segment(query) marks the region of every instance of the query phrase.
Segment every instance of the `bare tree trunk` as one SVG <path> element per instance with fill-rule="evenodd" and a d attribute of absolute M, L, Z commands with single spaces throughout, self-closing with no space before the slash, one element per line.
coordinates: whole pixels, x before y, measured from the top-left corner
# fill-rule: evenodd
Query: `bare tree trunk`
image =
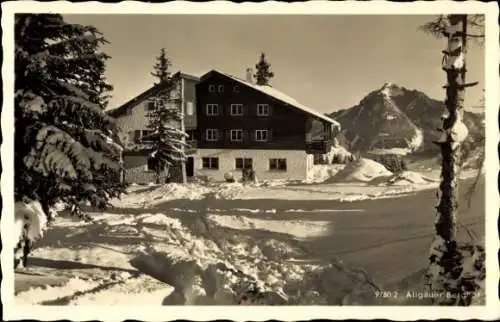
<path fill-rule="evenodd" d="M 465 139 L 468 134 L 467 128 L 463 122 L 463 113 L 465 88 L 476 84 L 465 84 L 465 67 L 467 20 L 467 15 L 449 15 L 448 19 L 449 23 L 447 27 L 448 46 L 444 52 L 443 68 L 447 75 L 446 96 L 446 110 L 442 118 L 443 122 L 441 130 L 442 134 L 440 140 L 435 142 L 440 146 L 442 159 L 441 176 L 441 182 L 438 193 L 439 199 L 437 207 L 437 216 L 435 227 L 437 237 L 432 247 L 430 260 L 433 273 L 431 284 L 434 291 L 455 291 L 455 286 L 450 281 L 455 279 L 456 271 L 460 263 L 460 256 L 458 252 L 456 238 L 456 221 L 458 210 L 458 180 L 461 154 L 460 145 Z M 438 303 L 443 303 L 442 299 L 438 299 Z"/>

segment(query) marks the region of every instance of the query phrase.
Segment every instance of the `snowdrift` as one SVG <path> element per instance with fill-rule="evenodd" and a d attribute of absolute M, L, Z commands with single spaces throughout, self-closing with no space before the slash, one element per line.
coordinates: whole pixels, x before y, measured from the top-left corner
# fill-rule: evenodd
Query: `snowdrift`
<path fill-rule="evenodd" d="M 369 159 L 361 158 L 358 162 L 354 162 L 346 165 L 344 169 L 340 171 L 334 176 L 326 182 L 369 182 L 376 178 L 392 176 L 392 172 L 388 170 L 381 164 L 375 161 Z"/>
<path fill-rule="evenodd" d="M 310 173 L 311 173 L 309 178 L 304 182 L 306 183 L 321 183 L 326 181 L 333 177 L 340 171 L 344 169 L 345 165 L 335 164 L 330 164 L 326 165 L 314 165 Z"/>
<path fill-rule="evenodd" d="M 202 185 L 192 183 L 188 184 L 168 183 L 170 184 L 158 185 L 145 188 L 134 187 L 134 189 L 130 189 L 128 194 L 124 195 L 121 199 L 112 200 L 111 204 L 116 207 L 125 208 L 146 208 L 166 201 L 179 199 L 196 200 L 202 199 L 205 193 L 207 193 L 211 189 Z"/>
<path fill-rule="evenodd" d="M 396 185 L 400 186 L 409 185 L 422 185 L 435 183 L 440 181 L 425 176 L 417 172 L 409 171 L 405 171 L 395 175 L 390 178 L 387 182 L 388 185 Z"/>

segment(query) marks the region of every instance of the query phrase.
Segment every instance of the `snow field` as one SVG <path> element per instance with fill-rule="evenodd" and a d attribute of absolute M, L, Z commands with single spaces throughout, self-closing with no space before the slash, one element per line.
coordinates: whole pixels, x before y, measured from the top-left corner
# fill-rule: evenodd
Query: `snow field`
<path fill-rule="evenodd" d="M 96 221 L 84 228 L 94 225 L 106 225 L 105 237 L 111 237 L 118 231 L 129 231 L 137 235 L 148 236 L 147 241 L 125 245 L 99 245 L 93 236 L 86 236 L 82 230 L 82 243 L 71 248 L 43 247 L 36 249 L 33 256 L 64 261 L 70 260 L 102 267 L 108 265 L 117 269 L 138 269 L 141 274 L 137 277 L 130 277 L 130 273 L 120 271 L 111 281 L 108 275 L 100 273 L 85 281 L 83 270 L 71 270 L 75 277 L 62 287 L 42 288 L 33 288 L 18 294 L 15 299 L 24 304 L 36 304 L 58 301 L 67 305 L 164 305 L 184 303 L 199 304 L 215 304 L 219 301 L 230 304 L 247 283 L 254 280 L 266 290 L 274 294 L 284 294 L 293 301 L 297 301 L 307 293 L 309 302 L 342 301 L 347 295 L 334 289 L 328 290 L 330 300 L 321 296 L 322 286 L 314 277 L 329 267 L 328 263 L 318 264 L 308 264 L 291 260 L 303 252 L 284 241 L 273 239 L 259 240 L 248 234 L 235 234 L 233 230 L 225 231 L 227 227 L 238 230 L 247 229 L 252 220 L 243 219 L 244 225 L 234 223 L 235 216 L 219 225 L 221 218 L 211 214 L 208 219 L 219 232 L 204 235 L 202 224 L 197 218 L 188 224 L 164 214 L 121 215 L 105 214 L 95 215 Z M 311 225 L 291 222 L 286 228 L 276 229 L 280 233 L 287 233 L 293 238 L 307 238 L 305 232 L 311 229 Z M 338 271 L 339 279 L 345 278 L 343 289 L 364 282 L 361 276 L 345 274 L 348 270 Z M 69 219 L 61 219 L 63 228 L 73 230 L 82 226 L 79 222 L 68 223 Z M 234 270 L 219 270 L 212 268 L 221 264 Z M 242 272 L 248 278 L 243 278 L 234 272 Z M 252 221 L 266 228 L 263 221 Z M 88 246 L 92 241 L 94 246 Z"/>

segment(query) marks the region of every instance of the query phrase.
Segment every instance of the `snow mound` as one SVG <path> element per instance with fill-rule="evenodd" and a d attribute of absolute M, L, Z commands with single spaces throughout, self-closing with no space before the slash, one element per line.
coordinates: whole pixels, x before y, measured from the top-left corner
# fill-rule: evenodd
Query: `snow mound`
<path fill-rule="evenodd" d="M 233 199 L 235 198 L 246 190 L 246 185 L 240 182 L 235 182 L 233 183 L 225 183 L 216 188 L 215 190 L 209 193 L 213 193 L 215 198 L 218 199 Z"/>
<path fill-rule="evenodd" d="M 340 171 L 333 177 L 327 181 L 336 182 L 368 182 L 376 178 L 384 176 L 389 176 L 393 173 L 388 170 L 381 164 L 375 161 L 365 158 L 361 158 L 358 162 L 354 162 L 346 165 L 344 169 Z"/>
<path fill-rule="evenodd" d="M 311 171 L 310 172 L 309 178 L 304 182 L 306 183 L 322 183 L 336 175 L 337 173 L 345 167 L 345 165 L 341 164 L 330 164 L 328 165 L 314 165 Z"/>
<path fill-rule="evenodd" d="M 137 191 L 131 192 L 120 199 L 112 201 L 112 205 L 124 208 L 144 208 L 153 206 L 172 200 L 180 199 L 195 200 L 203 199 L 205 193 L 209 192 L 209 188 L 204 186 L 192 183 L 186 184 L 171 183 L 163 185 L 154 186 Z"/>
<path fill-rule="evenodd" d="M 428 184 L 433 183 L 438 181 L 433 179 L 425 176 L 417 172 L 411 171 L 404 171 L 404 172 L 397 174 L 396 174 L 388 180 L 388 184 L 391 185 L 407 185 L 418 184 L 416 185 Z"/>

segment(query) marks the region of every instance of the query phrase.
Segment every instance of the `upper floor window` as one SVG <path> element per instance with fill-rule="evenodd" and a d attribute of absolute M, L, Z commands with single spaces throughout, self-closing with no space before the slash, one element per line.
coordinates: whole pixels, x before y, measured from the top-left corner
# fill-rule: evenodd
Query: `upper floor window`
<path fill-rule="evenodd" d="M 224 85 L 218 85 L 218 91 L 219 93 L 223 93 L 224 91 Z"/>
<path fill-rule="evenodd" d="M 154 133 L 154 131 L 152 130 L 143 130 L 142 133 L 142 140 L 145 141 L 149 141 L 153 140 L 152 136 Z"/>
<path fill-rule="evenodd" d="M 216 86 L 214 85 L 209 85 L 208 89 L 210 93 L 211 92 L 215 92 L 216 90 Z"/>
<path fill-rule="evenodd" d="M 186 134 L 189 136 L 185 139 L 188 141 L 192 141 L 196 140 L 196 130 L 186 130 Z"/>
<path fill-rule="evenodd" d="M 230 140 L 235 142 L 239 142 L 243 141 L 243 130 L 239 129 L 234 129 L 230 131 Z"/>
<path fill-rule="evenodd" d="M 147 111 L 148 110 L 154 110 L 156 106 L 155 103 L 155 101 L 148 101 L 146 104 Z"/>
<path fill-rule="evenodd" d="M 233 88 L 233 92 L 240 92 L 240 86 L 238 85 L 234 85 Z"/>
<path fill-rule="evenodd" d="M 252 169 L 253 164 L 253 160 L 250 158 L 235 158 L 235 168 L 238 169 Z"/>
<path fill-rule="evenodd" d="M 219 133 L 217 129 L 207 129 L 206 132 L 206 140 L 209 141 L 217 141 L 219 136 Z"/>
<path fill-rule="evenodd" d="M 187 102 L 186 110 L 186 114 L 190 116 L 192 116 L 194 113 L 194 106 L 193 102 L 189 102 L 191 101 Z"/>
<path fill-rule="evenodd" d="M 235 116 L 239 116 L 243 115 L 243 105 L 241 104 L 231 104 L 231 115 Z"/>
<path fill-rule="evenodd" d="M 206 107 L 206 114 L 210 116 L 214 116 L 219 114 L 218 104 L 207 104 Z"/>
<path fill-rule="evenodd" d="M 268 139 L 268 130 L 256 130 L 255 135 L 255 140 L 261 142 L 267 141 Z"/>
<path fill-rule="evenodd" d="M 269 160 L 269 169 L 272 171 L 287 171 L 287 160 L 283 158 L 274 158 Z"/>
<path fill-rule="evenodd" d="M 257 115 L 260 116 L 268 116 L 269 114 L 269 105 L 267 104 L 257 104 Z"/>

